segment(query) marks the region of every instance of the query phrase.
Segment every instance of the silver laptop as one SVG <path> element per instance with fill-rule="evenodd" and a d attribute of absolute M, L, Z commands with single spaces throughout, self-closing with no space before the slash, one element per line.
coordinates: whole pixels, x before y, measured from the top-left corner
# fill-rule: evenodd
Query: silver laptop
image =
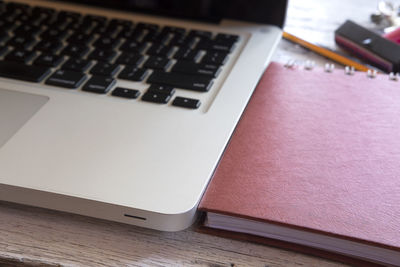
<path fill-rule="evenodd" d="M 196 208 L 236 125 L 281 36 L 286 6 L 286 0 L 267 1 L 259 0 L 125 0 L 50 1 L 6 0 L 0 3 L 0 200 L 58 210 L 167 231 L 176 231 L 189 227 L 196 217 Z"/>

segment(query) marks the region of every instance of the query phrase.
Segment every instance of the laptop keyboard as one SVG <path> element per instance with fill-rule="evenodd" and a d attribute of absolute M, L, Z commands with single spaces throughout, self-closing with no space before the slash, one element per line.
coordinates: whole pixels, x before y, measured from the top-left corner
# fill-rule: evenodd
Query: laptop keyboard
<path fill-rule="evenodd" d="M 235 35 L 174 27 L 117 19 L 109 19 L 105 17 L 65 11 L 58 11 L 43 7 L 14 3 L 5 3 L 0 1 L 0 77 L 45 84 L 62 88 L 75 89 L 98 94 L 107 94 L 111 97 L 119 97 L 163 104 L 171 103 L 175 106 L 195 109 L 202 105 L 198 99 L 179 96 L 179 90 L 189 90 L 203 93 L 209 91 L 226 63 L 240 36 Z M 140 95 L 139 89 L 115 87 L 117 79 L 145 83 L 149 88 Z"/>

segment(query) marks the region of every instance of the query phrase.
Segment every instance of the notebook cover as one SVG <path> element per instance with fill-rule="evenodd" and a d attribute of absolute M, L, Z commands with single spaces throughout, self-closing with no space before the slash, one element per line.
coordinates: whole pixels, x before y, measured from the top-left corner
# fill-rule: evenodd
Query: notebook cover
<path fill-rule="evenodd" d="M 319 70 L 308 71 L 300 68 L 287 68 L 277 63 L 271 63 L 254 93 L 240 121 L 199 206 L 200 210 L 214 212 L 277 224 L 400 251 L 400 82 L 390 81 L 386 75 L 379 75 L 375 78 L 368 78 L 365 73 L 346 75 L 340 70 L 329 73 Z"/>

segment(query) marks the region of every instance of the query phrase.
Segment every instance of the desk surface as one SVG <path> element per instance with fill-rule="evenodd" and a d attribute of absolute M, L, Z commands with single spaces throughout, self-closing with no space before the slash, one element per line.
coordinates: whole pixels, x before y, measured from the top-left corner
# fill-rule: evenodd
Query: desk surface
<path fill-rule="evenodd" d="M 22 206 L 0 202 L 0 265 L 21 266 L 173 266 L 299 266 L 343 266 L 341 264 L 293 252 L 256 244 L 220 238 L 195 232 L 193 228 L 175 233 L 165 233 L 132 226 L 69 214 Z M 369 16 L 375 9 L 377 0 L 337 0 L 333 1 L 323 0 L 290 0 L 287 21 L 285 30 L 314 43 L 334 48 L 333 31 L 348 17 L 366 26 L 369 22 Z M 294 58 L 300 65 L 309 59 L 316 61 L 318 65 L 323 65 L 326 60 L 298 46 L 282 40 L 273 60 L 285 63 Z"/>

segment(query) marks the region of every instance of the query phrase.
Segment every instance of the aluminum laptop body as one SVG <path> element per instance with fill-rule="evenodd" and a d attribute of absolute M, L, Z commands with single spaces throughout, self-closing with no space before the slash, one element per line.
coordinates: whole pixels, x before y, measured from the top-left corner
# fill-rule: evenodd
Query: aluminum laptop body
<path fill-rule="evenodd" d="M 281 36 L 286 6 L 286 1 L 239 0 L 235 1 L 76 1 L 39 1 L 17 0 L 12 3 L 21 3 L 50 9 L 105 17 L 109 20 L 114 19 L 133 22 L 133 28 L 139 22 L 171 27 L 182 27 L 189 30 L 211 32 L 212 36 L 234 36 L 237 40 L 232 51 L 208 86 L 207 91 L 188 90 L 174 86 L 173 92 L 166 102 L 157 103 L 159 94 L 150 94 L 156 101 L 146 101 L 144 96 L 151 85 L 150 80 L 169 76 L 150 77 L 155 73 L 155 69 L 150 68 L 144 81 L 133 81 L 118 78 L 127 66 L 121 66 L 112 78 L 113 82 L 108 92 L 97 93 L 97 86 L 85 85 L 94 75 L 90 69 L 84 70 L 85 81 L 74 89 L 57 86 L 61 79 L 56 75 L 63 75 L 62 67 L 51 67 L 45 78 L 35 82 L 23 80 L 34 75 L 35 61 L 44 52 L 39 52 L 22 67 L 21 63 L 9 63 L 17 56 L 17 45 L 9 45 L 16 35 L 10 33 L 0 44 L 7 51 L 0 55 L 0 63 L 3 67 L 0 76 L 0 200 L 46 208 L 167 231 L 176 231 L 184 229 L 191 225 L 195 219 L 197 206 L 230 137 L 254 89 L 267 66 Z M 117 87 L 123 88 L 122 93 L 135 90 L 139 96 L 135 99 L 115 96 L 113 92 Z M 165 73 L 173 68 L 176 60 L 170 55 L 171 66 L 164 68 Z M 197 101 L 197 107 L 185 108 L 193 99 Z M 172 82 L 180 83 L 183 78 L 192 77 L 184 75 Z M 163 82 L 157 81 L 156 86 L 159 90 Z M 28 53 L 35 49 L 35 44 L 28 48 Z M 92 59 L 92 65 L 97 64 L 99 60 Z M 5 1 L 1 5 L 14 6 Z M 24 20 L 22 12 L 17 19 Z M 2 14 L 8 14 L 5 7 Z M 63 56 L 64 63 L 69 57 Z M 26 72 L 26 77 L 19 72 Z"/>

